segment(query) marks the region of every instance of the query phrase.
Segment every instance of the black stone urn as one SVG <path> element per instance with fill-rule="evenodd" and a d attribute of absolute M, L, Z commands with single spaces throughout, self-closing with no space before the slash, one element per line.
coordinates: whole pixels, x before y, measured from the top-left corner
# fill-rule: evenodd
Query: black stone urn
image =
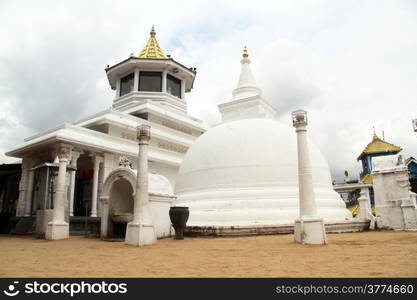
<path fill-rule="evenodd" d="M 186 226 L 186 223 L 189 217 L 189 208 L 187 207 L 175 206 L 177 207 L 171 207 L 169 213 L 170 218 L 172 225 L 173 226 L 175 230 L 175 234 L 174 239 L 176 240 L 180 240 L 184 239 L 183 234 L 184 230 Z"/>

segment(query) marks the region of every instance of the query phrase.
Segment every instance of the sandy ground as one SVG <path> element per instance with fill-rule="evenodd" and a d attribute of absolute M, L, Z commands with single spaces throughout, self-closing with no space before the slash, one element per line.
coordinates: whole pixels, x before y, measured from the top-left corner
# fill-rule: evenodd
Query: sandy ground
<path fill-rule="evenodd" d="M 181 241 L 169 239 L 158 240 L 157 244 L 139 248 L 126 245 L 122 242 L 111 242 L 83 237 L 72 237 L 68 240 L 56 241 L 39 240 L 32 237 L 12 236 L 4 235 L 0 236 L 0 277 L 417 277 L 417 232 L 362 232 L 364 233 L 328 234 L 329 245 L 323 246 L 294 244 L 292 235 L 261 236 L 232 238 L 187 238 Z"/>

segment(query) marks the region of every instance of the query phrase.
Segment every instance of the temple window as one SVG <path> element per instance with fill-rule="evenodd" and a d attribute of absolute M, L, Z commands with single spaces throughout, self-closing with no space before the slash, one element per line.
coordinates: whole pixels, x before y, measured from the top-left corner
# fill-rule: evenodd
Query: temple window
<path fill-rule="evenodd" d="M 181 98 L 181 80 L 175 77 L 168 74 L 167 77 L 167 92 L 170 94 L 179 98 Z"/>
<path fill-rule="evenodd" d="M 160 72 L 145 72 L 141 71 L 139 74 L 139 91 L 162 92 L 162 73 Z"/>
<path fill-rule="evenodd" d="M 129 93 L 133 90 L 134 82 L 134 73 L 132 73 L 120 79 L 120 96 L 122 96 Z"/>

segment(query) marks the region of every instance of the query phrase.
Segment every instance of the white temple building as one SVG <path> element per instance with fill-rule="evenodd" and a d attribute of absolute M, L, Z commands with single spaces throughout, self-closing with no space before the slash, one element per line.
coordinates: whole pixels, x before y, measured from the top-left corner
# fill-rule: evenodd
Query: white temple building
<path fill-rule="evenodd" d="M 57 167 L 57 162 L 64 158 L 68 159 L 66 185 L 66 211 L 71 216 L 83 216 L 100 217 L 100 196 L 104 181 L 113 170 L 119 167 L 119 159 L 124 156 L 131 160 L 134 170 L 138 153 L 136 134 L 136 127 L 142 124 L 150 125 L 152 129 L 152 136 L 149 149 L 149 171 L 167 178 L 172 188 L 175 184 L 178 170 L 184 155 L 195 139 L 205 131 L 205 127 L 200 120 L 191 116 L 187 112 L 186 94 L 192 90 L 196 72 L 196 68 L 188 68 L 163 53 L 155 37 L 156 33 L 152 26 L 149 40 L 141 52 L 105 69 L 111 88 L 116 91 L 112 107 L 72 123 L 59 126 L 25 139 L 22 143 L 5 154 L 22 159 L 22 172 L 19 190 L 19 198 L 16 211 L 16 216 L 35 216 L 40 209 L 51 209 L 54 174 L 44 169 Z"/>
<path fill-rule="evenodd" d="M 262 96 L 262 91 L 257 85 L 250 68 L 250 61 L 245 47 L 241 64 L 241 72 L 237 88 L 233 90 L 232 100 L 218 106 L 222 117 L 222 123 L 210 129 L 197 139 L 186 154 L 180 168 L 176 183 L 175 193 L 177 197 L 176 205 L 190 207 L 189 232 L 204 235 L 230 235 L 287 232 L 292 231 L 294 220 L 299 217 L 298 174 L 296 134 L 292 128 L 275 120 L 276 111 Z M 310 139 L 309 144 L 314 186 L 319 215 L 324 217 L 328 231 L 351 231 L 362 230 L 366 224 L 352 220 L 352 215 L 339 195 L 333 190 L 329 168 L 326 161 L 314 143 Z"/>
<path fill-rule="evenodd" d="M 116 91 L 112 107 L 93 115 L 69 124 L 65 124 L 28 138 L 5 154 L 22 159 L 22 169 L 16 215 L 22 217 L 38 216 L 39 232 L 44 232 L 51 214 L 57 181 L 64 191 L 59 190 L 65 207 L 65 220 L 70 224 L 83 223 L 86 216 L 98 223 L 103 237 L 122 234 L 133 210 L 132 186 L 138 153 L 136 127 L 142 124 L 150 125 L 152 131 L 148 155 L 150 178 L 150 201 L 159 238 L 170 234 L 168 210 L 171 205 L 188 206 L 190 210 L 189 233 L 222 235 L 291 232 L 298 213 L 298 186 L 296 137 L 293 129 L 275 120 L 276 110 L 262 96 L 262 92 L 255 82 L 246 48 L 244 51 L 238 87 L 233 90 L 233 99 L 219 106 L 223 122 L 207 131 L 202 122 L 187 113 L 186 93 L 192 90 L 197 69 L 186 67 L 163 53 L 155 37 L 155 31 L 152 27 L 149 40 L 141 52 L 105 69 L 111 88 Z M 355 221 L 339 195 L 333 190 L 328 165 L 316 146 L 310 141 L 310 153 L 318 212 L 326 221 L 326 230 L 339 232 L 363 230 L 370 223 Z M 115 190 L 106 190 L 105 182 L 111 182 Z"/>

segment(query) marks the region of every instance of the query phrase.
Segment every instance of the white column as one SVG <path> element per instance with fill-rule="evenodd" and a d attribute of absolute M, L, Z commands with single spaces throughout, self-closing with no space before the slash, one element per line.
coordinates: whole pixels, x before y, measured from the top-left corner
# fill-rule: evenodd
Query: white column
<path fill-rule="evenodd" d="M 69 212 L 70 210 L 70 216 L 73 216 L 74 214 L 74 204 L 75 186 L 76 174 L 76 170 L 74 170 L 71 174 L 71 178 L 70 197 L 70 207 Z M 77 161 L 79 157 L 81 154 L 81 152 L 73 151 L 72 150 L 71 159 L 71 166 L 77 168 Z"/>
<path fill-rule="evenodd" d="M 148 175 L 148 149 L 150 138 L 150 126 L 146 125 L 142 125 L 138 127 L 139 151 L 137 169 L 137 179 L 136 184 L 133 221 L 128 223 L 126 233 L 126 237 L 125 242 L 130 245 L 141 246 L 156 243 L 156 234 L 154 226 L 151 222 L 149 212 Z"/>
<path fill-rule="evenodd" d="M 25 209 L 24 216 L 31 216 L 32 203 L 32 199 L 34 180 L 34 171 L 30 170 L 30 168 L 29 168 L 27 185 L 26 196 L 25 205 Z"/>
<path fill-rule="evenodd" d="M 148 174 L 148 151 L 149 141 L 142 138 L 139 142 L 139 151 L 137 167 L 137 175 L 135 200 L 134 211 L 134 221 L 137 223 L 144 219 L 143 208 L 147 205 L 149 201 Z"/>
<path fill-rule="evenodd" d="M 117 166 L 116 164 L 115 166 L 115 155 L 108 153 L 104 153 L 103 164 L 103 184 L 112 170 L 113 171 Z"/>
<path fill-rule="evenodd" d="M 94 156 L 94 172 L 93 179 L 92 192 L 91 217 L 97 217 L 97 207 L 98 183 L 98 179 L 100 164 L 102 161 L 102 157 L 100 157 L 96 155 L 97 156 Z"/>
<path fill-rule="evenodd" d="M 136 69 L 134 72 L 134 82 L 133 91 L 136 91 L 134 92 L 138 91 L 139 85 L 139 69 Z"/>
<path fill-rule="evenodd" d="M 59 162 L 59 167 L 57 179 L 56 187 L 53 199 L 53 219 L 48 224 L 45 236 L 47 240 L 52 240 L 65 239 L 69 238 L 69 226 L 67 222 L 65 222 L 65 212 L 66 190 L 66 179 L 67 165 L 69 161 L 71 147 L 67 145 L 61 145 L 58 152 Z"/>
<path fill-rule="evenodd" d="M 317 209 L 315 199 L 313 181 L 312 171 L 308 146 L 307 133 L 307 116 L 306 111 L 299 111 L 293 112 L 293 125 L 296 129 L 297 137 L 298 167 L 299 191 L 299 208 L 300 218 L 295 220 L 294 235 L 295 241 L 304 244 L 326 244 L 327 242 L 323 219 L 317 215 Z"/>
<path fill-rule="evenodd" d="M 185 80 L 181 80 L 181 99 L 185 101 Z"/>
<path fill-rule="evenodd" d="M 117 79 L 116 84 L 116 94 L 115 99 L 119 98 L 120 96 L 120 79 Z"/>
<path fill-rule="evenodd" d="M 367 202 L 366 203 L 369 210 L 370 211 L 372 211 L 372 207 L 370 199 L 370 191 L 368 187 L 364 187 L 366 188 L 361 188 L 360 195 L 361 198 L 362 196 L 366 198 L 367 200 Z"/>
<path fill-rule="evenodd" d="M 299 126 L 296 130 L 297 134 L 298 156 L 298 167 L 299 189 L 299 196 L 300 202 L 299 206 L 300 216 L 317 216 L 317 209 L 315 199 L 311 165 L 307 141 L 306 126 Z"/>
<path fill-rule="evenodd" d="M 165 93 L 167 92 L 166 86 L 167 82 L 167 70 L 163 70 L 162 75 L 162 92 L 166 92 Z"/>

